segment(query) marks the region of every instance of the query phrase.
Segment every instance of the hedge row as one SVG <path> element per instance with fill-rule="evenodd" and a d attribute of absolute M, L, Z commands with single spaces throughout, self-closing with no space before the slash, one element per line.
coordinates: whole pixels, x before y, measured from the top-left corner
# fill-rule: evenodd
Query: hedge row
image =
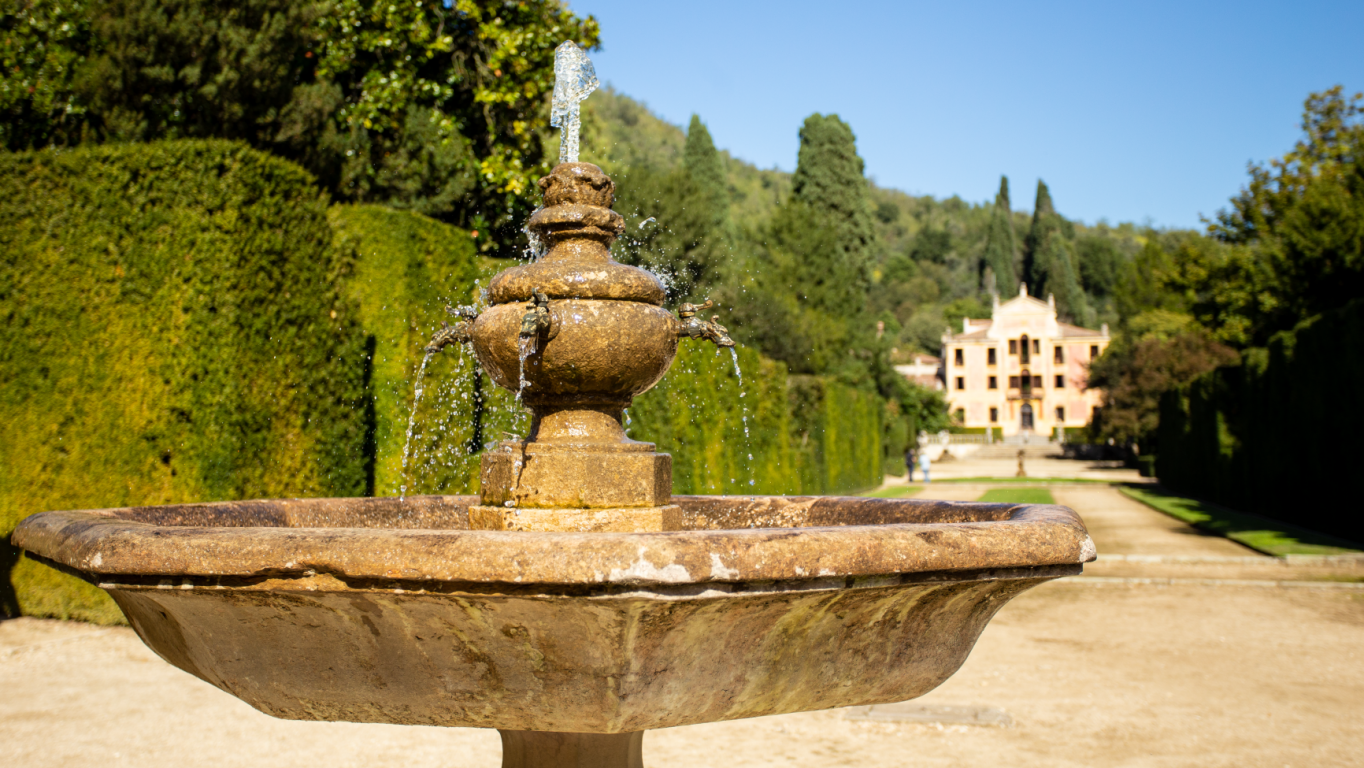
<path fill-rule="evenodd" d="M 1364 543 L 1364 522 L 1356 510 L 1340 501 L 1354 496 L 1354 473 L 1358 471 L 1357 435 L 1364 433 L 1364 402 L 1354 394 L 1357 383 L 1364 380 L 1364 299 L 1359 299 L 1273 338 L 1267 349 L 1250 350 L 1239 366 L 1221 368 L 1162 398 L 1155 470 L 1162 484 L 1177 492 Z"/>
<path fill-rule="evenodd" d="M 464 350 L 448 350 L 428 362 L 405 470 L 403 459 L 422 348 L 450 304 L 468 303 L 499 265 L 479 261 L 466 232 L 411 213 L 369 206 L 329 207 L 311 178 L 297 167 L 235 143 L 195 141 L 0 155 L 0 550 L 0 612 L 121 622 L 121 614 L 102 591 L 18 556 L 7 536 L 20 519 L 38 511 L 245 498 L 475 491 L 479 451 L 508 434 L 524 434 L 528 420 L 509 394 L 490 385 Z M 828 380 L 787 376 L 785 368 L 751 350 L 716 353 L 713 347 L 685 340 L 671 373 L 630 410 L 630 434 L 673 454 L 676 493 L 839 493 L 875 486 L 881 480 L 883 405 L 877 396 Z"/>
<path fill-rule="evenodd" d="M 8 534 L 21 518 L 37 511 L 240 498 L 312 495 L 356 495 L 366 493 L 364 351 L 351 304 L 337 293 L 325 201 L 309 175 L 296 166 L 228 142 L 181 142 L 0 155 L 0 509 L 0 537 L 16 589 L 0 582 L 0 610 L 116 622 L 122 617 L 103 592 L 24 559 L 8 546 Z"/>
<path fill-rule="evenodd" d="M 879 485 L 882 479 L 881 402 L 876 395 L 816 377 L 788 376 L 784 365 L 763 357 L 753 349 L 718 350 L 706 343 L 683 340 L 672 368 L 658 386 L 638 398 L 629 412 L 629 436 L 658 444 L 658 449 L 672 454 L 675 494 L 842 494 Z"/>

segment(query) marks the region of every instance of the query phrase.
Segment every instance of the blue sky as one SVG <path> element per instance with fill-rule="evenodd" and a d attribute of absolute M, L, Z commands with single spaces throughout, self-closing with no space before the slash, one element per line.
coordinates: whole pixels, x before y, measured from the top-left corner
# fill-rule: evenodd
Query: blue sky
<path fill-rule="evenodd" d="M 1227 3 L 1173 2 L 1114 3 L 798 2 L 568 0 L 575 13 L 595 15 L 602 24 L 604 49 L 592 55 L 601 80 L 646 103 L 660 117 L 684 127 L 694 112 L 706 122 L 718 146 L 761 167 L 795 168 L 799 124 L 812 112 L 837 113 L 853 126 L 868 175 L 881 185 L 921 194 L 981 201 L 993 198 L 1001 174 L 1008 174 L 1015 208 L 1030 210 L 1038 177 L 1047 181 L 1060 213 L 1088 222 L 1144 221 L 1162 227 L 1192 227 L 1224 206 L 1246 181 L 1246 163 L 1280 156 L 1296 141 L 1303 98 L 1338 83 L 1352 93 L 1364 89 L 1364 2 Z"/>

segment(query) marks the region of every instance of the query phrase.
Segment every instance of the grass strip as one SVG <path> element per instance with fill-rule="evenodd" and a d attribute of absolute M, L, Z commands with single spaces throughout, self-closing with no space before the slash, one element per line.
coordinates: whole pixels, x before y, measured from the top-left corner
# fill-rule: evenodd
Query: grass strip
<path fill-rule="evenodd" d="M 912 485 L 905 485 L 901 486 L 893 486 L 877 489 L 860 494 L 860 496 L 878 498 L 901 498 L 911 496 L 918 493 L 922 490 L 922 486 Z"/>
<path fill-rule="evenodd" d="M 1030 477 L 1021 478 L 1012 477 L 970 477 L 966 478 L 953 478 L 933 479 L 933 483 L 994 483 L 1014 485 L 1033 484 L 1113 484 L 1118 481 L 1102 479 L 1080 478 Z"/>
<path fill-rule="evenodd" d="M 1056 504 L 1055 500 L 1051 492 L 1047 488 L 1024 487 L 1022 488 L 1002 488 L 990 489 L 977 499 L 978 502 L 1010 503 L 1021 504 Z"/>
<path fill-rule="evenodd" d="M 1154 509 L 1201 529 L 1213 532 L 1263 553 L 1280 557 L 1287 555 L 1326 555 L 1357 554 L 1361 551 L 1351 542 L 1252 514 L 1235 511 L 1213 504 L 1175 495 L 1155 487 L 1124 486 L 1119 488 L 1121 493 Z"/>

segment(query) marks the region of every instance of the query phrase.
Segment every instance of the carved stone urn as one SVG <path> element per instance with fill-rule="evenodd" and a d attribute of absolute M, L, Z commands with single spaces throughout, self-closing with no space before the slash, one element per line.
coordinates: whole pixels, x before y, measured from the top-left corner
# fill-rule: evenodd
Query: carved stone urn
<path fill-rule="evenodd" d="M 666 373 L 676 353 L 684 322 L 662 307 L 666 293 L 660 281 L 650 272 L 613 261 L 608 248 L 624 228 L 623 217 L 611 209 L 616 185 L 600 168 L 589 163 L 562 163 L 539 182 L 545 205 L 532 216 L 527 227 L 548 246 L 545 255 L 533 263 L 504 271 L 492 280 L 489 291 L 490 307 L 475 319 L 470 336 L 478 361 L 498 385 L 518 393 L 533 416 L 527 439 L 506 441 L 484 455 L 481 472 L 481 503 L 469 512 L 473 528 L 494 530 L 657 531 L 678 528 L 677 507 L 671 505 L 671 459 L 652 444 L 628 439 L 622 426 L 622 413 L 635 396 L 654 386 Z"/>

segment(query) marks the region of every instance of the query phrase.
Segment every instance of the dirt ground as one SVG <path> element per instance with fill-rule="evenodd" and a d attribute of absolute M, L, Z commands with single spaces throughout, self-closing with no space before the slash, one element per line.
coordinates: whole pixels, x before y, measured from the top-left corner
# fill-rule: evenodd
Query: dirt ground
<path fill-rule="evenodd" d="M 660 730 L 645 737 L 645 763 L 652 768 L 739 766 L 1330 766 L 1364 765 L 1364 592 L 1349 589 L 1141 585 L 1069 580 L 1041 586 L 1008 604 L 991 623 L 960 672 L 920 703 L 990 706 L 1010 713 L 1011 728 L 848 721 L 840 710 Z M 495 731 L 284 721 L 273 719 L 158 659 L 127 629 L 28 619 L 0 622 L 0 766 L 212 766 L 445 767 L 492 768 L 500 763 L 500 743 Z M 1219 538 L 1203 536 L 1104 487 L 1055 487 L 1058 502 L 1073 506 L 1086 518 L 1101 553 L 1206 555 L 1214 565 L 1229 556 L 1237 573 L 1288 571 L 1285 567 Z M 1100 561 L 1086 572 L 1118 567 L 1156 577 L 1187 565 Z"/>

